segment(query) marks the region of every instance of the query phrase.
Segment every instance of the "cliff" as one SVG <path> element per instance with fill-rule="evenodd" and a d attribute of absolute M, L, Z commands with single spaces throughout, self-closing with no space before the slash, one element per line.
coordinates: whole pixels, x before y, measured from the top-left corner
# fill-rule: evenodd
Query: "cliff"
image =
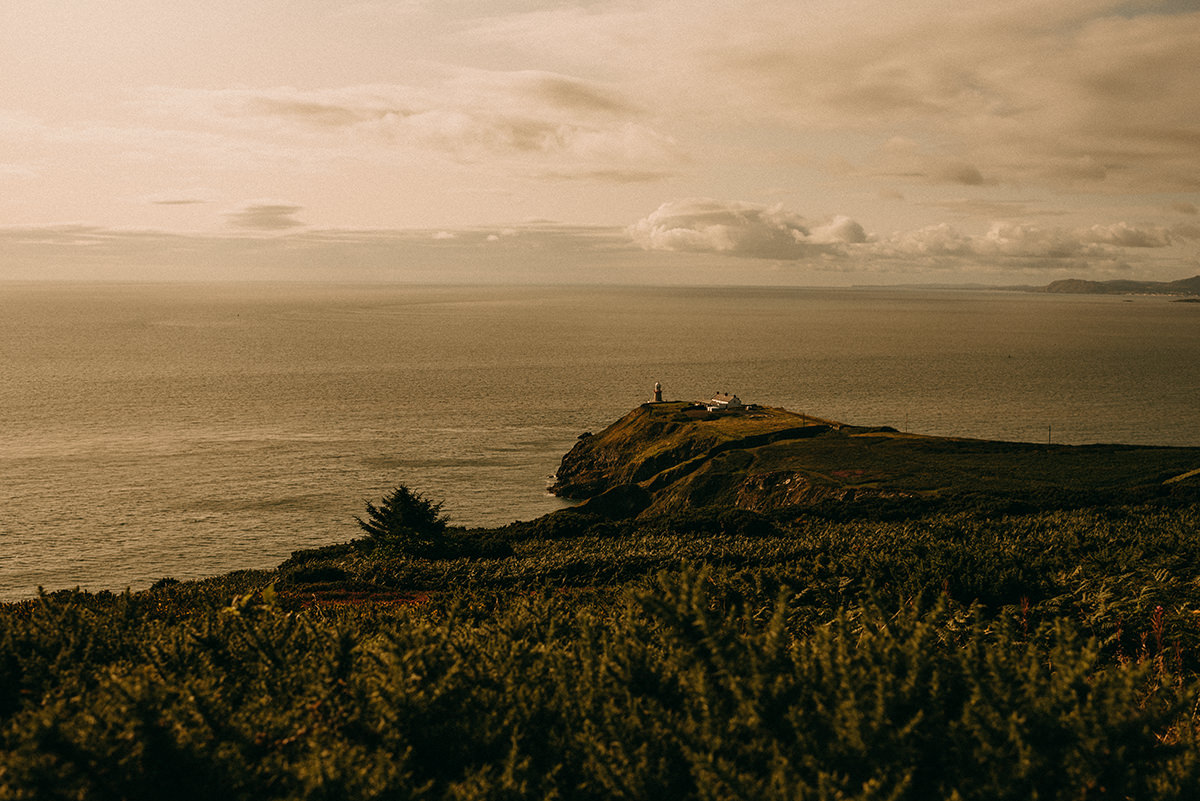
<path fill-rule="evenodd" d="M 774 514 L 798 513 L 816 508 L 891 505 L 1014 504 L 1021 508 L 1042 508 L 1129 501 L 1196 490 L 1200 449 L 1117 445 L 1065 446 L 909 435 L 890 428 L 865 428 L 799 415 L 782 409 L 757 408 L 741 412 L 709 413 L 685 403 L 642 404 L 598 434 L 585 434 L 564 457 L 551 490 L 561 496 L 584 501 L 582 509 L 611 517 L 647 517 L 704 508 L 741 509 Z"/>
<path fill-rule="evenodd" d="M 584 434 L 563 459 L 551 491 L 560 496 L 577 499 L 590 498 L 621 485 L 647 482 L 675 472 L 682 466 L 713 457 L 727 450 L 757 446 L 780 440 L 814 436 L 837 425 L 830 421 L 806 417 L 781 409 L 756 407 L 743 412 L 710 413 L 685 401 L 640 405 L 596 435 Z"/>

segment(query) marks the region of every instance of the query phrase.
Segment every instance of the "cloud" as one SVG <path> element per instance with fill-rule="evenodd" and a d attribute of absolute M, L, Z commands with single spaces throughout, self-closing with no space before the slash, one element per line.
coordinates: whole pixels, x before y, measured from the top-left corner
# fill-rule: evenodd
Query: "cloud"
<path fill-rule="evenodd" d="M 996 199 L 959 197 L 959 198 L 918 202 L 913 205 L 935 208 L 940 208 L 959 216 L 989 219 L 1017 219 L 1021 218 L 1061 216 L 1068 213 L 1062 210 L 1039 208 L 1024 200 L 1000 200 Z"/>
<path fill-rule="evenodd" d="M 833 21 L 834 35 L 791 27 L 746 38 L 723 49 L 725 67 L 769 90 L 784 109 L 794 109 L 793 122 L 878 132 L 899 124 L 923 141 L 937 143 L 950 159 L 938 170 L 918 169 L 922 177 L 976 186 L 991 175 L 1011 183 L 1036 182 L 1064 190 L 1147 191 L 1200 188 L 1200 111 L 1194 101 L 1200 69 L 1200 13 L 1123 16 L 1097 14 L 1099 3 L 1066 4 L 1058 9 L 1011 4 L 965 8 L 959 3 L 929 2 L 919 12 L 909 6 L 889 8 L 855 34 Z"/>
<path fill-rule="evenodd" d="M 1158 226 L 1136 227 L 1121 222 L 1107 226 L 1095 225 L 1082 232 L 1082 238 L 1089 242 L 1131 248 L 1153 248 L 1166 247 L 1171 244 L 1171 236 L 1167 229 Z"/>
<path fill-rule="evenodd" d="M 897 233 L 881 243 L 875 254 L 886 257 L 904 256 L 935 257 L 953 256 L 958 257 L 973 255 L 974 249 L 971 238 L 947 223 L 941 223 L 913 230 Z"/>
<path fill-rule="evenodd" d="M 842 214 L 817 225 L 782 207 L 702 199 L 686 199 L 667 202 L 627 230 L 633 241 L 644 249 L 784 260 L 821 266 L 841 265 L 841 269 L 877 269 L 889 267 L 972 270 L 983 268 L 996 270 L 1063 269 L 1091 270 L 1095 266 L 1128 262 L 1132 252 L 1169 249 L 1185 233 L 1155 225 L 1133 225 L 1123 222 L 1075 228 L 1044 226 L 1006 221 L 995 222 L 982 234 L 967 233 L 946 222 L 897 232 L 882 238 L 870 236 L 860 223 Z"/>
<path fill-rule="evenodd" d="M 297 205 L 267 201 L 249 202 L 240 208 L 224 214 L 229 225 L 239 229 L 261 231 L 282 231 L 301 227 L 305 224 L 294 216 L 304 208 Z"/>
<path fill-rule="evenodd" d="M 937 155 L 926 152 L 918 142 L 904 137 L 894 137 L 885 142 L 872 165 L 863 169 L 857 169 L 850 165 L 848 171 L 890 177 L 902 177 L 932 184 L 946 184 L 970 186 L 980 186 L 987 182 L 983 174 L 975 165 L 955 156 Z"/>
<path fill-rule="evenodd" d="M 169 198 L 167 199 L 155 199 L 148 201 L 153 205 L 164 205 L 168 206 L 183 205 L 195 205 L 207 203 L 209 201 L 193 198 Z"/>
<path fill-rule="evenodd" d="M 1095 247 L 1096 243 L 1095 236 L 1090 232 L 1073 232 L 1058 228 L 1043 228 L 1028 224 L 1004 223 L 994 223 L 983 238 L 974 238 L 970 240 L 974 254 L 984 256 L 1033 258 L 1052 260 L 1088 255 L 1102 255 L 1103 251 Z"/>
<path fill-rule="evenodd" d="M 633 240 L 644 249 L 722 254 L 755 258 L 794 260 L 837 252 L 838 245 L 866 241 L 866 234 L 858 223 L 846 217 L 840 217 L 813 229 L 798 215 L 779 206 L 769 207 L 743 202 L 723 202 L 711 199 L 696 198 L 669 201 L 628 229 Z"/>
<path fill-rule="evenodd" d="M 666 180 L 676 175 L 673 171 L 651 170 L 593 169 L 580 169 L 578 170 L 568 170 L 550 171 L 539 173 L 536 177 L 551 180 L 574 181 L 587 181 L 618 184 L 653 183 Z"/>
<path fill-rule="evenodd" d="M 739 283 L 850 283 L 869 275 L 890 274 L 911 282 L 940 273 L 952 280 L 989 280 L 1012 283 L 1014 274 L 1095 277 L 1134 270 L 1144 279 L 1171 280 L 1195 274 L 1194 241 L 1200 240 L 1200 226 L 1173 226 L 1170 245 L 1121 246 L 1112 241 L 1155 243 L 1167 238 L 1160 228 L 1122 224 L 1059 228 L 997 223 L 983 233 L 968 233 L 949 225 L 933 225 L 881 237 L 864 236 L 861 226 L 844 216 L 811 226 L 784 209 L 714 201 L 676 201 L 656 217 L 663 226 L 665 249 L 681 251 L 675 259 L 631 240 L 632 230 L 531 220 L 508 228 L 484 227 L 445 229 L 382 230 L 290 228 L 272 236 L 247 236 L 239 230 L 218 234 L 172 234 L 161 231 L 104 228 L 96 225 L 0 226 L 0 278 L 26 280 L 61 278 L 88 280 L 276 280 L 453 283 Z M 802 247 L 785 246 L 776 231 L 808 242 Z M 767 261 L 756 256 L 774 251 L 801 257 Z M 722 235 L 709 229 L 724 225 Z"/>
<path fill-rule="evenodd" d="M 1159 226 L 1133 226 L 1123 223 L 1071 229 L 996 221 L 983 235 L 970 235 L 944 223 L 904 232 L 898 232 L 856 254 L 861 258 L 885 261 L 909 260 L 926 266 L 960 268 L 967 266 L 985 265 L 1000 269 L 1075 269 L 1086 272 L 1096 264 L 1113 264 L 1128 259 L 1128 249 L 1168 248 L 1172 243 L 1172 234 Z"/>
<path fill-rule="evenodd" d="M 818 244 L 856 244 L 868 242 L 869 238 L 865 231 L 859 223 L 848 217 L 839 215 L 826 224 L 818 226 L 812 229 L 809 236 L 809 241 Z"/>
<path fill-rule="evenodd" d="M 36 171 L 26 165 L 0 162 L 0 177 L 35 178 L 37 175 Z"/>
<path fill-rule="evenodd" d="M 608 73 L 620 75 L 684 120 L 711 127 L 715 108 L 745 131 L 747 123 L 767 125 L 796 138 L 799 147 L 828 132 L 839 132 L 846 145 L 841 155 L 861 162 L 862 145 L 881 145 L 898 133 L 919 144 L 928 162 L 870 165 L 866 168 L 923 183 L 1039 185 L 1063 192 L 1149 193 L 1200 190 L 1200 78 L 1200 12 L 1194 4 L 1089 0 L 1056 4 L 1035 0 L 966 4 L 953 0 L 916 0 L 912 3 L 880 3 L 867 0 L 810 0 L 799 14 L 792 0 L 699 5 L 678 0 L 649 0 L 638 4 L 612 2 L 535 11 L 525 15 L 481 22 L 470 34 L 493 47 L 516 41 L 524 51 L 584 70 L 586 58 L 600 54 Z M 831 149 L 822 141 L 813 150 Z"/>
<path fill-rule="evenodd" d="M 0 241 L 11 244 L 31 246 L 70 246 L 91 247 L 110 239 L 114 234 L 98 226 L 75 223 L 63 223 L 40 226 L 0 226 Z"/>
<path fill-rule="evenodd" d="M 641 110 L 634 104 L 624 99 L 616 92 L 602 87 L 598 84 L 560 75 L 537 73 L 523 73 L 528 91 L 545 101 L 547 106 L 593 114 L 625 116 L 641 114 Z"/>
<path fill-rule="evenodd" d="M 504 164 L 522 171 L 550 172 L 560 179 L 607 180 L 619 183 L 652 180 L 671 173 L 683 157 L 673 138 L 657 131 L 642 108 L 606 85 L 569 76 L 537 71 L 495 72 L 451 69 L 425 85 L 390 84 L 350 86 L 310 91 L 298 88 L 197 90 L 159 88 L 150 93 L 145 105 L 158 113 L 178 119 L 239 130 L 244 134 L 340 148 L 351 147 L 380 156 L 385 153 L 433 153 L 461 164 Z"/>
<path fill-rule="evenodd" d="M 1173 225 L 1171 231 L 1172 236 L 1178 239 L 1196 241 L 1200 241 L 1200 225 L 1189 223 Z"/>
<path fill-rule="evenodd" d="M 506 228 L 408 229 L 316 229 L 295 227 L 271 236 L 248 236 L 243 232 L 173 234 L 164 231 L 120 229 L 77 223 L 40 226 L 0 226 L 0 280 L 174 280 L 364 282 L 470 283 L 474 284 L 607 282 L 614 280 L 612 270 L 619 273 L 618 279 L 636 283 L 652 275 L 643 264 L 629 265 L 630 260 L 646 256 L 631 243 L 622 228 L 537 221 Z"/>
<path fill-rule="evenodd" d="M 973 165 L 958 161 L 950 161 L 937 166 L 930 174 L 933 179 L 939 182 L 960 184 L 971 186 L 983 185 L 984 181 L 982 173 Z"/>

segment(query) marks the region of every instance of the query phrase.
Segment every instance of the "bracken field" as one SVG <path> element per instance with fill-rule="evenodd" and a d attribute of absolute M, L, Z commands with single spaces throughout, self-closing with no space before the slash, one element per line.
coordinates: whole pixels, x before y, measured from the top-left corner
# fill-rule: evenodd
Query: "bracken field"
<path fill-rule="evenodd" d="M 343 545 L 297 553 L 275 571 L 245 572 L 198 582 L 164 581 L 133 594 L 60 592 L 0 608 L 0 799 L 734 798 L 757 799 L 1194 799 L 1200 782 L 1200 592 L 1200 503 L 1171 495 L 1136 504 L 1078 506 L 1021 513 L 879 509 L 777 514 L 714 508 L 633 521 L 574 510 L 490 531 L 442 528 L 424 539 L 381 530 Z"/>

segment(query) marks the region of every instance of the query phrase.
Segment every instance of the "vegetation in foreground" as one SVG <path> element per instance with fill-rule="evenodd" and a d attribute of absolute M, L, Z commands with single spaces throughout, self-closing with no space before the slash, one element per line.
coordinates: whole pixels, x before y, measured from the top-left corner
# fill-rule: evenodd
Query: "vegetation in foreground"
<path fill-rule="evenodd" d="M 359 541 L 296 554 L 275 572 L 236 574 L 208 582 L 165 582 L 137 595 L 60 593 L 5 607 L 0 615 L 0 799 L 111 798 L 632 798 L 993 799 L 1194 798 L 1200 766 L 1196 735 L 1200 681 L 1200 504 L 1160 503 L 1028 513 L 773 517 L 742 510 L 701 510 L 652 520 L 616 521 L 575 511 L 490 531 L 445 528 L 439 516 L 401 515 Z"/>

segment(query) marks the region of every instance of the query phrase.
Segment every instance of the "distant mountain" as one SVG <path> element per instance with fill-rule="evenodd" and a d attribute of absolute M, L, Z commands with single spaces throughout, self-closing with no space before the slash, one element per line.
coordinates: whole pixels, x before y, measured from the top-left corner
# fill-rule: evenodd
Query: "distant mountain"
<path fill-rule="evenodd" d="M 1200 294 L 1200 274 L 1193 277 L 1169 282 L 1114 280 L 1101 282 L 1078 279 L 1067 279 L 1054 281 L 1040 291 L 1052 293 L 1077 294 L 1147 294 L 1192 296 Z"/>

